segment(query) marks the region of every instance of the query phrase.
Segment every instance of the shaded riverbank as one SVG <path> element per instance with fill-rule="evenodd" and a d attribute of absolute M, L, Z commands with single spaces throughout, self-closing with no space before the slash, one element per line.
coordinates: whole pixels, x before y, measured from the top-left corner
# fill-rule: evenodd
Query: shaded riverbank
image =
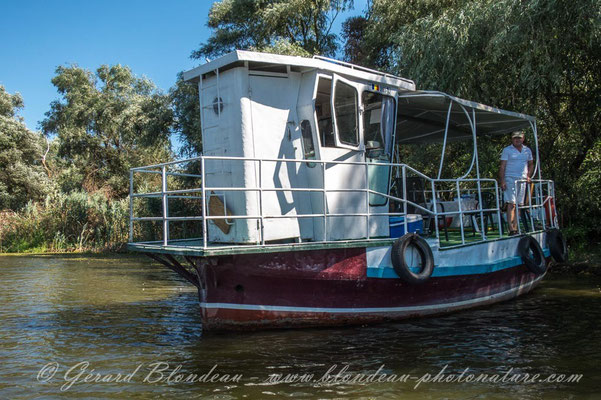
<path fill-rule="evenodd" d="M 572 250 L 570 254 L 569 261 L 564 263 L 552 263 L 550 270 L 551 273 L 556 274 L 589 274 L 599 276 L 601 276 L 601 245 L 590 245 L 589 247 Z"/>
<path fill-rule="evenodd" d="M 586 261 L 581 261 L 562 263 L 555 263 L 551 266 L 549 271 L 551 274 L 572 275 L 582 274 L 585 275 L 592 275 L 601 276 L 601 264 L 597 261 Z"/>

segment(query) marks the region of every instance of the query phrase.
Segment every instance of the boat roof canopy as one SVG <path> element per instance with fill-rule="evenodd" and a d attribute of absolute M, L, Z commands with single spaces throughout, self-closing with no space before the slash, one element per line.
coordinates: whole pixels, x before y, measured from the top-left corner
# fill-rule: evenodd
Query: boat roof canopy
<path fill-rule="evenodd" d="M 475 118 L 476 135 L 498 135 L 532 127 L 535 121 L 534 117 L 527 115 L 495 108 L 478 103 L 458 98 L 441 92 L 431 91 L 411 91 L 399 95 L 399 110 L 397 120 L 397 127 L 396 140 L 400 143 L 427 143 L 443 141 L 448 117 L 448 124 L 447 141 L 467 140 L 473 137 L 472 126 Z"/>
<path fill-rule="evenodd" d="M 251 71 L 255 69 L 261 71 L 281 72 L 285 73 L 287 69 L 296 72 L 303 72 L 313 70 L 327 71 L 353 78 L 357 78 L 367 81 L 388 85 L 406 90 L 415 90 L 415 83 L 408 79 L 345 62 L 325 57 L 316 56 L 312 58 L 239 50 L 234 51 L 191 70 L 184 72 L 183 76 L 185 81 L 195 81 L 206 74 L 210 74 L 217 70 L 223 71 L 235 67 L 247 65 Z"/>

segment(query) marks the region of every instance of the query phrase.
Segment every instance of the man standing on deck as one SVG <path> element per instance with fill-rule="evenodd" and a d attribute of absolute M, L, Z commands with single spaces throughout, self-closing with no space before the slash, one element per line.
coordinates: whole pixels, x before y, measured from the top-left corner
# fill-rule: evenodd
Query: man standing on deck
<path fill-rule="evenodd" d="M 504 192 L 504 200 L 507 205 L 507 219 L 509 227 L 509 235 L 515 235 L 518 231 L 518 222 L 519 212 L 516 208 L 516 205 L 523 205 L 525 196 L 526 186 L 524 182 L 518 183 L 517 180 L 525 180 L 529 183 L 532 175 L 534 166 L 532 152 L 527 146 L 523 145 L 524 139 L 524 131 L 514 131 L 511 136 L 512 144 L 504 148 L 501 155 L 501 160 L 499 172 L 499 179 L 501 188 Z"/>

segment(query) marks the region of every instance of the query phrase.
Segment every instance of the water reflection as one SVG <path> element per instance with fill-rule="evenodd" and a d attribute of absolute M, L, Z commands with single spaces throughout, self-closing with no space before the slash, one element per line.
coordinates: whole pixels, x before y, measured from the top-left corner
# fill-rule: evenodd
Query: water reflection
<path fill-rule="evenodd" d="M 546 278 L 540 288 L 518 300 L 442 317 L 363 327 L 202 335 L 196 291 L 163 267 L 138 258 L 40 257 L 0 257 L 0 277 L 4 284 L 0 296 L 0 363 L 0 390 L 3 398 L 66 395 L 59 390 L 65 369 L 85 360 L 99 373 L 127 373 L 143 365 L 130 383 L 75 383 L 68 392 L 69 397 L 138 398 L 172 397 L 179 395 L 225 399 L 232 398 L 298 397 L 303 398 L 526 398 L 591 398 L 600 391 L 601 296 L 598 278 Z M 312 375 L 319 380 L 329 369 L 332 375 L 347 367 L 347 372 L 369 374 L 379 370 L 388 375 L 419 377 L 441 371 L 457 374 L 469 367 L 469 373 L 503 374 L 509 370 L 521 374 L 583 373 L 581 383 L 545 383 L 529 384 L 507 383 L 428 383 L 414 388 L 416 381 L 360 384 L 265 383 L 270 374 Z M 143 379 L 151 370 L 153 361 L 168 364 L 167 374 L 181 365 L 181 373 L 201 375 L 213 370 L 220 374 L 242 374 L 241 382 L 144 383 Z M 61 364 L 58 375 L 50 383 L 39 383 L 35 377 L 41 367 L 52 360 Z"/>

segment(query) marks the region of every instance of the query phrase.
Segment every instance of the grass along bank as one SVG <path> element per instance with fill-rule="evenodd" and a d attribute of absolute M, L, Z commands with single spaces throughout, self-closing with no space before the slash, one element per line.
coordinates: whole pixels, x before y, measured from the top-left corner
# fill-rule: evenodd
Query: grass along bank
<path fill-rule="evenodd" d="M 11 253 L 32 253 L 100 251 L 117 251 L 123 249 L 128 237 L 129 204 L 127 199 L 113 200 L 109 199 L 101 193 L 74 192 L 67 194 L 58 192 L 48 195 L 42 202 L 30 202 L 19 212 L 2 212 L 0 226 L 0 252 Z"/>

